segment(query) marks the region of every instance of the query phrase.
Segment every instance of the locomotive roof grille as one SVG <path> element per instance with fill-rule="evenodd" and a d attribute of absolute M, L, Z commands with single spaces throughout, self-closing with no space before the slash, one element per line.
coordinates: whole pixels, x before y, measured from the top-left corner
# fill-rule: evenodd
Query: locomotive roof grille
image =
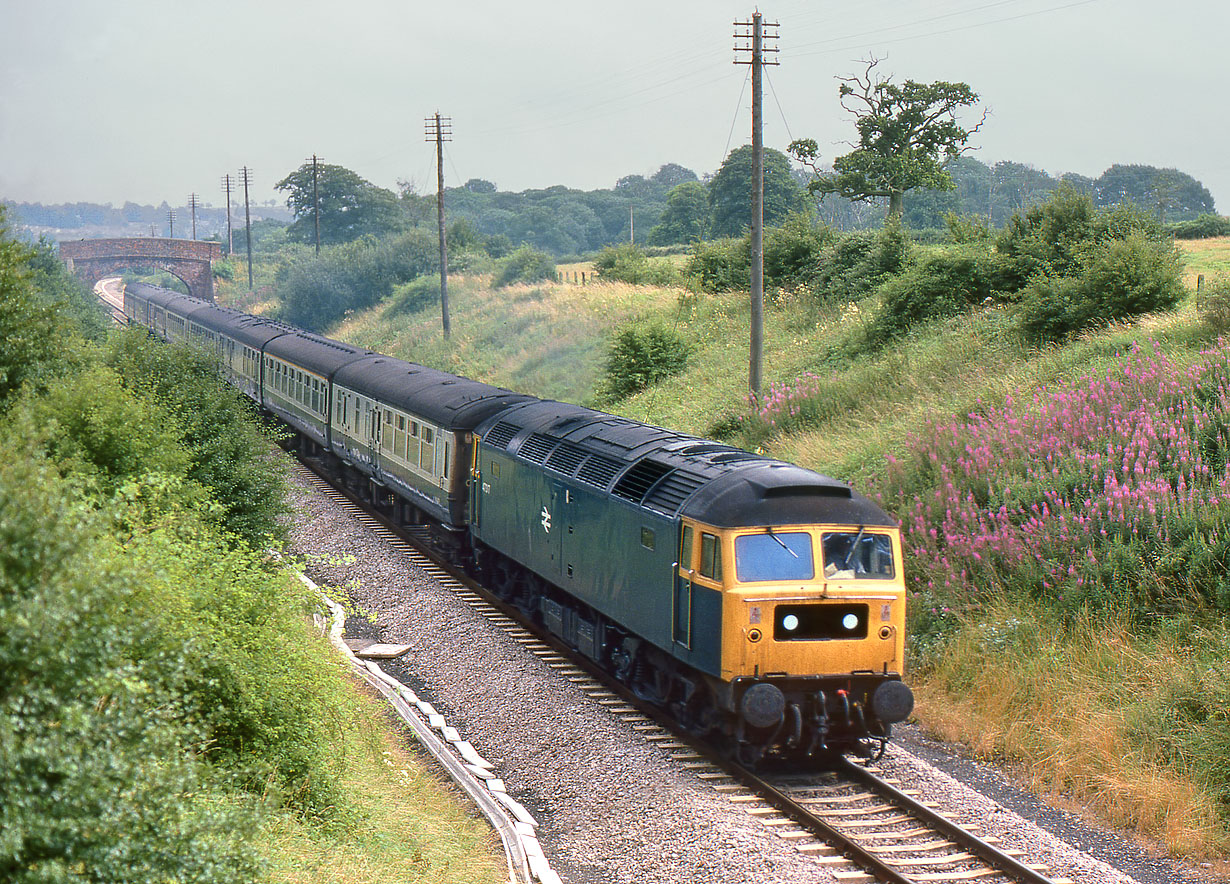
<path fill-rule="evenodd" d="M 562 440 L 547 459 L 546 465 L 568 475 L 574 474 L 581 463 L 588 454 L 583 449 L 576 445 Z"/>
<path fill-rule="evenodd" d="M 518 433 L 520 428 L 506 421 L 499 421 L 491 430 L 488 434 L 485 441 L 490 445 L 495 447 L 506 448 L 508 444 Z"/>
<path fill-rule="evenodd" d="M 522 443 L 517 453 L 521 457 L 534 463 L 543 464 L 548 454 L 557 441 L 542 434 L 534 433 Z"/>
<path fill-rule="evenodd" d="M 656 482 L 672 470 L 671 466 L 655 461 L 646 459 L 638 462 L 628 469 L 612 489 L 613 494 L 624 498 L 639 504 Z"/>
<path fill-rule="evenodd" d="M 580 481 L 605 489 L 609 486 L 612 480 L 622 467 L 620 462 L 600 454 L 593 454 L 580 468 L 577 477 Z"/>
<path fill-rule="evenodd" d="M 687 498 L 705 483 L 705 478 L 683 470 L 675 470 L 658 482 L 644 499 L 643 505 L 656 509 L 668 515 L 674 515 Z"/>

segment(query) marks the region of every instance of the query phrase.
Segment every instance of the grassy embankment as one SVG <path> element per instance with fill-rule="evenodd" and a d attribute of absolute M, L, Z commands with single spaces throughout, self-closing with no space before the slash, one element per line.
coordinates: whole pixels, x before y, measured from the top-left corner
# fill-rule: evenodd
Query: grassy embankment
<path fill-rule="evenodd" d="M 1006 465 L 991 457 L 980 476 L 969 476 L 970 519 L 987 518 L 986 488 L 1025 522 L 1035 506 L 1048 543 L 1014 564 L 992 543 L 1021 540 L 985 530 L 978 538 L 994 566 L 978 572 L 975 554 L 955 565 L 927 546 L 926 531 L 943 520 L 912 522 L 913 677 L 923 725 L 982 754 L 1010 758 L 1040 791 L 1066 796 L 1113 823 L 1157 839 L 1178 855 L 1221 857 L 1230 849 L 1230 727 L 1226 720 L 1230 634 L 1211 600 L 1228 563 L 1222 544 L 1228 522 L 1218 484 L 1226 447 L 1216 380 L 1221 370 L 1200 355 L 1217 341 L 1189 296 L 1177 311 L 1081 336 L 1064 346 L 1031 348 L 1015 334 L 1005 308 L 990 308 L 917 330 L 888 350 L 847 356 L 874 303 L 811 307 L 800 295 L 782 295 L 766 312 L 766 380 L 776 385 L 755 413 L 746 401 L 746 295 L 705 295 L 621 286 L 538 285 L 491 292 L 480 279 L 453 280 L 454 341 L 444 347 L 435 310 L 385 318 L 380 308 L 352 318 L 334 334 L 380 350 L 518 389 L 583 402 L 590 398 L 600 369 L 603 337 L 632 315 L 655 316 L 680 329 L 696 346 L 687 371 L 617 405 L 620 413 L 699 434 L 716 434 L 896 497 L 898 507 L 944 499 L 943 471 L 932 476 L 934 464 L 957 455 L 934 451 L 936 438 L 1006 452 L 1008 441 L 986 436 L 983 417 L 1028 424 L 1055 402 L 1079 402 L 1095 426 L 1085 438 L 1062 412 Z M 1103 487 L 1119 468 L 1074 468 L 1069 460 L 1106 448 L 1108 456 L 1126 457 L 1128 444 L 1136 446 L 1122 470 L 1194 483 L 1190 512 L 1137 495 L 1129 501 L 1140 513 L 1101 513 L 1095 565 L 1080 565 L 1085 552 L 1042 504 L 1098 508 Z M 1184 244 L 1189 288 L 1202 272 L 1207 284 L 1230 272 L 1230 241 Z M 1168 543 L 1208 568 L 1195 577 L 1167 573 Z M 1054 474 L 1032 472 L 1030 453 L 1053 445 Z M 1135 439 L 1133 425 L 1160 426 L 1162 439 Z M 1131 379 L 1133 371 L 1162 379 L 1152 390 Z M 1195 466 L 1176 457 L 1193 438 Z M 1115 393 L 1090 397 L 1109 383 Z"/>

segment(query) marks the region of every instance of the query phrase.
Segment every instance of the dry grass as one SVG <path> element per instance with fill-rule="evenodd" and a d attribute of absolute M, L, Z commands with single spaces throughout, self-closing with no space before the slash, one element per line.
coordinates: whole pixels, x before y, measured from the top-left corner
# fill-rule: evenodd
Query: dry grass
<path fill-rule="evenodd" d="M 394 356 L 537 395 L 577 402 L 590 400 L 600 372 L 607 339 L 618 325 L 642 314 L 660 312 L 678 301 L 679 291 L 611 283 L 547 283 L 491 289 L 489 276 L 450 276 L 450 314 L 452 334 L 447 344 L 442 337 L 438 304 L 410 314 L 391 316 L 383 305 L 350 317 L 331 335 Z"/>
<path fill-rule="evenodd" d="M 1175 241 L 1185 259 L 1184 282 L 1189 289 L 1195 290 L 1198 275 L 1204 274 L 1206 285 L 1218 279 L 1230 278 L 1230 237 L 1216 237 L 1207 239 Z"/>
<path fill-rule="evenodd" d="M 1034 791 L 1073 802 L 1112 825 L 1157 839 L 1174 855 L 1203 858 L 1224 856 L 1230 844 L 1215 797 L 1193 772 L 1164 759 L 1159 748 L 1172 735 L 1151 733 L 1144 706 L 1156 699 L 1159 683 L 1186 678 L 1190 651 L 1172 641 L 1146 642 L 1132 635 L 1125 622 L 1089 617 L 1066 631 L 1044 621 L 1035 610 L 1003 607 L 950 640 L 927 673 L 913 681 L 919 700 L 916 715 L 926 729 L 943 739 L 966 744 L 978 757 L 1011 759 Z M 988 649 L 988 629 L 997 624 L 1015 624 L 1017 639 Z"/>
<path fill-rule="evenodd" d="M 370 711 L 368 730 L 347 736 L 348 744 L 338 748 L 350 763 L 346 787 L 351 804 L 341 815 L 346 822 L 320 828 L 283 813 L 270 818 L 260 839 L 268 866 L 267 880 L 289 884 L 382 884 L 393 881 L 409 884 L 496 884 L 505 880 L 506 871 L 497 840 L 485 821 L 475 818 L 453 789 L 438 779 L 430 760 L 419 759 L 402 749 L 378 700 L 364 699 Z"/>

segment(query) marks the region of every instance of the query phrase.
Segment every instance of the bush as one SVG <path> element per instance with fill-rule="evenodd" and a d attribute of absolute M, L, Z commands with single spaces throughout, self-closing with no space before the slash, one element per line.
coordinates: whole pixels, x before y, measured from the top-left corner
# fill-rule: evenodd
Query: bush
<path fill-rule="evenodd" d="M 159 606 L 133 604 L 142 574 L 105 546 L 99 532 L 100 520 L 83 512 L 78 495 L 36 454 L 11 446 L 0 465 L 0 622 L 0 762 L 0 879 L 17 884 L 39 884 L 50 881 L 253 881 L 259 872 L 255 853 L 246 841 L 256 824 L 249 805 L 226 795 L 194 749 L 202 735 L 186 722 L 176 720 L 176 665 L 195 656 L 185 644 L 163 659 L 141 659 L 136 646 L 155 630 Z"/>
<path fill-rule="evenodd" d="M 1166 226 L 1167 231 L 1177 239 L 1195 239 L 1230 236 L 1230 218 L 1205 213 L 1192 220 L 1174 223 Z"/>
<path fill-rule="evenodd" d="M 382 317 L 387 318 L 413 314 L 439 303 L 440 295 L 440 277 L 437 273 L 420 277 L 395 288 L 394 295 L 383 308 Z"/>
<path fill-rule="evenodd" d="M 500 288 L 517 283 L 530 284 L 545 281 L 554 281 L 556 274 L 556 265 L 549 255 L 528 245 L 523 245 L 502 260 L 493 282 L 493 287 Z"/>
<path fill-rule="evenodd" d="M 721 239 L 696 243 L 684 268 L 687 274 L 697 279 L 702 290 L 711 292 L 744 291 L 750 289 L 750 241 L 746 237 Z"/>
<path fill-rule="evenodd" d="M 919 323 L 955 316 L 999 293 L 1003 284 L 1004 272 L 1002 261 L 987 249 L 976 246 L 965 246 L 927 255 L 904 272 L 890 278 L 880 287 L 881 305 L 868 331 L 868 342 L 874 346 L 881 346 Z"/>
<path fill-rule="evenodd" d="M 815 276 L 816 266 L 824 249 L 836 240 L 836 234 L 826 225 L 815 223 L 809 214 L 793 213 L 779 226 L 767 229 L 764 238 L 764 278 L 766 286 L 772 285 L 784 288 L 807 281 Z"/>
<path fill-rule="evenodd" d="M 902 271 L 908 264 L 912 251 L 910 239 L 898 223 L 891 223 L 875 232 L 851 232 L 838 238 L 821 254 L 811 286 L 821 301 L 846 301 L 857 300 L 872 291 L 887 278 Z"/>
<path fill-rule="evenodd" d="M 262 434 L 249 401 L 218 378 L 216 361 L 195 351 L 150 341 L 142 331 L 134 329 L 113 338 L 106 354 L 109 365 L 118 372 L 125 386 L 153 401 L 175 416 L 179 440 L 188 455 L 186 478 L 206 488 L 221 510 L 214 516 L 218 525 L 256 547 L 285 535 L 280 517 L 286 512 L 284 475 L 270 456 L 268 436 Z"/>
<path fill-rule="evenodd" d="M 395 286 L 432 271 L 439 272 L 438 242 L 433 236 L 419 230 L 404 235 L 378 240 L 369 236 L 323 250 L 320 257 L 296 262 L 288 266 L 278 275 L 277 294 L 282 303 L 279 317 L 295 325 L 322 332 L 340 320 L 350 311 L 370 307 L 391 294 Z"/>
<path fill-rule="evenodd" d="M 662 260 L 654 261 L 649 259 L 645 252 L 631 243 L 605 247 L 594 260 L 594 266 L 600 273 L 600 278 L 621 281 L 636 285 L 654 285 L 663 286 L 679 283 L 679 274 L 672 262 Z"/>
<path fill-rule="evenodd" d="M 1060 341 L 1086 328 L 1172 308 L 1178 304 L 1183 294 L 1180 257 L 1174 246 L 1149 239 L 1142 233 L 1134 232 L 1122 239 L 1110 239 L 1082 251 L 1075 275 L 1055 277 L 1044 275 L 1036 276 L 1021 293 L 1018 314 L 1021 330 L 1027 340 L 1037 343 Z"/>
<path fill-rule="evenodd" d="M 609 346 L 605 366 L 605 378 L 600 382 L 597 397 L 601 404 L 608 405 L 626 398 L 684 370 L 692 350 L 691 345 L 683 335 L 675 329 L 659 324 L 634 324 L 618 332 Z"/>

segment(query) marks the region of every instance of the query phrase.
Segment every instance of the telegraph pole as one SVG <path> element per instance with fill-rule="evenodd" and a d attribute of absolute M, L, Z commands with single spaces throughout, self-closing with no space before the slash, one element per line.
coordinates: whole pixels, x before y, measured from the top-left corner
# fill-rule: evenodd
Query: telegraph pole
<path fill-rule="evenodd" d="M 451 118 L 442 116 L 437 111 L 433 116 L 425 119 L 425 141 L 435 141 L 437 150 L 438 172 L 438 192 L 437 205 L 439 240 L 441 291 L 442 324 L 444 337 L 448 338 L 450 334 L 450 324 L 447 294 L 447 256 L 444 207 L 444 187 L 443 142 L 452 140 Z"/>
<path fill-rule="evenodd" d="M 192 239 L 194 242 L 197 238 L 196 227 L 196 210 L 199 204 L 198 197 L 196 193 L 190 193 L 189 204 L 191 212 L 191 221 Z"/>
<path fill-rule="evenodd" d="M 228 245 L 227 255 L 228 259 L 233 252 L 233 235 L 231 215 L 231 204 L 232 176 L 228 173 L 222 177 L 222 183 L 226 198 Z"/>
<path fill-rule="evenodd" d="M 313 188 L 314 221 L 315 235 L 315 252 L 318 258 L 320 252 L 320 231 L 319 214 L 320 208 L 318 186 L 318 164 L 320 159 L 314 153 L 311 159 L 312 164 Z"/>
<path fill-rule="evenodd" d="M 752 140 L 753 154 L 751 228 L 751 332 L 749 368 L 749 386 L 753 395 L 759 395 L 762 384 L 763 339 L 763 172 L 764 166 L 762 92 L 762 69 L 767 64 L 778 64 L 777 60 L 765 61 L 764 53 L 777 53 L 777 48 L 764 48 L 764 40 L 777 40 L 778 23 L 764 23 L 760 12 L 755 12 L 750 22 L 735 22 L 735 64 L 750 64 L 752 68 Z M 766 27 L 774 29 L 772 33 L 764 33 Z M 751 40 L 750 46 L 745 42 L 741 45 L 740 41 Z M 750 58 L 739 55 L 750 52 Z"/>
<path fill-rule="evenodd" d="M 247 249 L 247 257 L 249 284 L 249 293 L 253 290 L 253 270 L 252 247 L 249 193 L 249 186 L 251 182 L 251 170 L 245 166 L 240 169 L 240 182 L 243 186 L 245 199 L 245 214 Z"/>
<path fill-rule="evenodd" d="M 168 210 L 167 215 L 169 227 L 169 238 L 174 238 L 174 222 L 176 218 L 176 213 L 172 210 Z"/>

